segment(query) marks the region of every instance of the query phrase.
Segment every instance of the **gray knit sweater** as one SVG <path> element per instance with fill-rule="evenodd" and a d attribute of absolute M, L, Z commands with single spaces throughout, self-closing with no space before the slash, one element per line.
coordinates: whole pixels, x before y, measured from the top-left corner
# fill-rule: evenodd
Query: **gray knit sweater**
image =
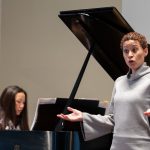
<path fill-rule="evenodd" d="M 112 143 L 111 150 L 150 150 L 150 126 L 147 117 L 143 114 L 146 110 L 150 108 L 150 68 L 144 63 L 136 72 L 135 74 L 130 74 L 130 72 L 126 75 L 119 77 L 115 82 L 110 105 L 108 113 L 104 116 L 98 115 L 92 115 L 87 113 L 83 113 L 83 125 L 85 137 L 85 140 L 89 140 L 104 135 L 108 133 L 113 132 L 113 139 Z"/>

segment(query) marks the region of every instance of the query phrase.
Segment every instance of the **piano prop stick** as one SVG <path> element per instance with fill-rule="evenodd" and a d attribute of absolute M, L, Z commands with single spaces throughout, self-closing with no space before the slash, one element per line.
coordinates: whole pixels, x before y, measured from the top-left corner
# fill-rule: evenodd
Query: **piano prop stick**
<path fill-rule="evenodd" d="M 72 23 L 72 28 L 75 32 L 76 30 L 77 25 L 79 27 L 81 32 L 79 33 L 79 37 L 80 39 L 85 41 L 87 43 L 84 43 L 88 46 L 90 46 L 89 49 L 88 53 L 81 69 L 77 79 L 75 83 L 69 98 L 63 111 L 63 114 L 65 114 L 69 113 L 67 109 L 67 107 L 71 105 L 72 101 L 74 101 L 75 96 L 79 86 L 84 73 L 87 66 L 89 60 L 94 48 L 92 47 L 94 47 L 94 43 L 92 43 L 91 47 L 90 45 L 89 38 L 87 38 L 88 34 L 87 35 L 86 30 L 83 30 L 87 28 L 85 24 L 80 20 L 79 22 L 79 20 L 77 21 L 73 24 Z M 55 129 L 57 131 L 61 131 L 63 128 L 64 124 L 64 120 L 62 119 L 61 118 Z"/>

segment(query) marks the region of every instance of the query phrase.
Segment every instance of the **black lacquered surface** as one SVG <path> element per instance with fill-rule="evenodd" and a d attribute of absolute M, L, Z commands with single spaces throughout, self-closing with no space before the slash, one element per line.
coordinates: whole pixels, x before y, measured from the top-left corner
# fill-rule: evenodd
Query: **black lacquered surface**
<path fill-rule="evenodd" d="M 48 145 L 47 132 L 31 131 L 0 131 L 0 149 L 3 150 L 46 150 L 46 149 L 48 150 Z"/>
<path fill-rule="evenodd" d="M 94 141 L 85 142 L 80 136 L 79 132 L 64 132 L 44 131 L 0 131 L 0 150 L 97 150 L 97 148 L 100 150 L 109 150 L 111 140 L 111 136 L 107 135 L 105 136 L 107 137 L 101 137 L 100 139 L 92 140 Z"/>
<path fill-rule="evenodd" d="M 84 9 L 78 10 L 61 11 L 59 15 L 60 18 L 71 31 L 87 49 L 88 51 L 93 44 L 94 42 L 94 49 L 93 54 L 92 54 L 97 61 L 111 77 L 115 80 L 117 77 L 127 73 L 128 69 L 125 63 L 122 55 L 122 51 L 120 48 L 120 41 L 123 35 L 134 30 L 128 23 L 115 7 L 107 7 L 105 8 Z M 149 54 L 146 59 L 148 63 L 149 65 L 150 63 L 150 54 Z"/>

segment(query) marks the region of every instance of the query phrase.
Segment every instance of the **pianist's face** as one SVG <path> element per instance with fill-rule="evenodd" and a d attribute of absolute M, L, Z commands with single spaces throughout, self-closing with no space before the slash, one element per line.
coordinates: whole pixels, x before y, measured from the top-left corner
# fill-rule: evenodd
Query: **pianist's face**
<path fill-rule="evenodd" d="M 133 73 L 143 64 L 145 57 L 148 53 L 148 49 L 147 48 L 143 49 L 140 44 L 139 41 L 135 40 L 128 40 L 124 42 L 123 45 L 123 56 L 125 60 L 125 61 L 128 66 L 132 71 Z"/>
<path fill-rule="evenodd" d="M 15 105 L 16 115 L 20 115 L 24 108 L 25 104 L 25 94 L 22 92 L 20 92 L 16 94 L 15 99 Z"/>

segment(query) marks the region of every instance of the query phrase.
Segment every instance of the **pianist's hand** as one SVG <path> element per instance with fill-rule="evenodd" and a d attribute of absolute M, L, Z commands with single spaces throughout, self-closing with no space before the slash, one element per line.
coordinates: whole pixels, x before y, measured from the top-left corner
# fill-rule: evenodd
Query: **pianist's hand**
<path fill-rule="evenodd" d="M 145 111 L 144 114 L 149 117 L 150 117 L 150 109 L 147 109 L 146 113 Z"/>
<path fill-rule="evenodd" d="M 65 120 L 73 122 L 83 121 L 83 116 L 82 112 L 76 109 L 74 109 L 70 107 L 68 107 L 67 110 L 71 112 L 73 113 L 71 113 L 66 115 L 62 114 L 58 114 L 57 117 L 58 117 Z"/>

